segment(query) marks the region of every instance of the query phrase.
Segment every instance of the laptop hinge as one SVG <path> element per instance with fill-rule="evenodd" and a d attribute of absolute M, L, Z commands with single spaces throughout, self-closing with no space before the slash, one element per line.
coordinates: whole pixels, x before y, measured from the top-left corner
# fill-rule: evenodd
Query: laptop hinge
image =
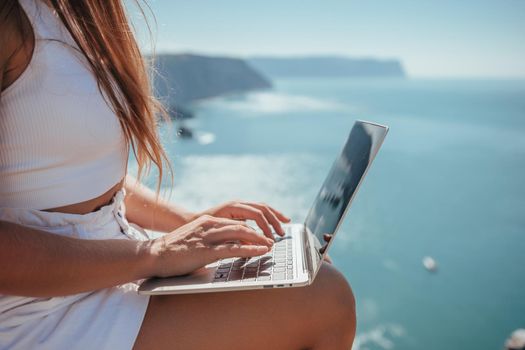
<path fill-rule="evenodd" d="M 306 225 L 303 225 L 302 230 L 304 244 L 303 245 L 303 269 L 308 275 L 311 279 L 311 275 L 312 267 L 310 249 L 310 242 L 308 238 L 307 230 L 306 229 Z"/>

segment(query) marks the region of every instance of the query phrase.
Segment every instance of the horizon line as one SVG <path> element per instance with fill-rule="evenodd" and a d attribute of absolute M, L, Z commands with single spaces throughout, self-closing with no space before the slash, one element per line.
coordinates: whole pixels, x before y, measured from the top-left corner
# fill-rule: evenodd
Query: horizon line
<path fill-rule="evenodd" d="M 517 80 L 515 81 L 525 80 L 525 72 L 521 74 L 498 75 L 490 74 L 463 75 L 445 74 L 413 74 L 401 58 L 366 55 L 355 55 L 340 53 L 332 53 L 276 54 L 261 54 L 241 55 L 233 53 L 209 53 L 201 51 L 191 50 L 155 50 L 153 56 L 166 55 L 193 55 L 197 56 L 233 58 L 248 60 L 254 58 L 276 58 L 280 59 L 309 58 L 331 58 L 364 59 L 383 61 L 398 61 L 402 66 L 405 72 L 405 79 L 428 79 L 445 80 L 449 79 L 468 80 Z M 147 50 L 142 53 L 146 56 L 150 56 L 152 51 Z"/>

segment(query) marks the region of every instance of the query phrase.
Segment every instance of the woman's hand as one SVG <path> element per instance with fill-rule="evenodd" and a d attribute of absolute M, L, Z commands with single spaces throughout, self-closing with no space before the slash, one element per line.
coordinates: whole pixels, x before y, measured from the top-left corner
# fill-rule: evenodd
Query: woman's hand
<path fill-rule="evenodd" d="M 219 217 L 237 220 L 254 220 L 268 238 L 274 240 L 273 236 L 271 226 L 272 226 L 277 234 L 283 236 L 284 232 L 281 226 L 281 222 L 284 223 L 290 222 L 290 219 L 275 209 L 265 204 L 260 203 L 233 201 L 231 201 L 207 210 L 199 215 L 210 215 L 215 217 Z"/>
<path fill-rule="evenodd" d="M 274 241 L 259 234 L 245 223 L 230 219 L 218 218 L 207 215 L 203 215 L 174 231 L 152 241 L 152 251 L 155 257 L 153 265 L 152 275 L 160 277 L 183 275 L 194 271 L 201 267 L 220 259 L 234 257 L 247 257 L 263 255 L 270 250 Z"/>

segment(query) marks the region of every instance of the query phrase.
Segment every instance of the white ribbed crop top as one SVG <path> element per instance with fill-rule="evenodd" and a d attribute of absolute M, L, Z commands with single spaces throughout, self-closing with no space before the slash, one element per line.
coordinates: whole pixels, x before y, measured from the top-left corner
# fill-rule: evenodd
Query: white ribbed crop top
<path fill-rule="evenodd" d="M 100 196 L 125 177 L 129 149 L 117 117 L 99 91 L 96 80 L 85 58 L 76 48 L 76 44 L 56 14 L 41 0 L 19 0 L 32 25 L 35 36 L 35 46 L 30 63 L 20 77 L 0 94 L 0 207 L 40 209 L 47 209 L 85 201 Z"/>

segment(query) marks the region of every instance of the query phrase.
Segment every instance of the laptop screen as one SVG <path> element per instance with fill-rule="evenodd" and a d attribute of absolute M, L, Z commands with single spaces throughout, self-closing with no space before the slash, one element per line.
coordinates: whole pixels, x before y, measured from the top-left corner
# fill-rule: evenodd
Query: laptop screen
<path fill-rule="evenodd" d="M 325 253 L 331 240 L 337 229 L 366 172 L 373 159 L 377 153 L 388 131 L 387 127 L 366 122 L 358 121 L 354 125 L 340 155 L 335 161 L 313 204 L 305 221 L 305 225 L 310 236 L 309 241 L 313 243 L 316 253 L 312 263 L 316 266 Z"/>

